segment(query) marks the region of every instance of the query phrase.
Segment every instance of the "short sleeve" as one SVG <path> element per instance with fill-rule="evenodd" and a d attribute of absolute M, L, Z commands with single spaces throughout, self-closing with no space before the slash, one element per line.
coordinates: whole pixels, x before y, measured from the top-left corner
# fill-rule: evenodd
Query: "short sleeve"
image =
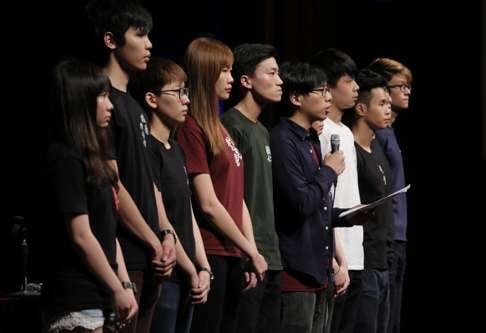
<path fill-rule="evenodd" d="M 82 161 L 72 154 L 64 154 L 54 153 L 50 160 L 50 181 L 56 212 L 62 214 L 84 214 L 88 212 L 86 176 L 85 168 Z"/>
<path fill-rule="evenodd" d="M 149 158 L 149 162 L 152 169 L 153 179 L 156 186 L 159 191 L 161 191 L 161 174 L 163 166 L 163 160 L 157 144 L 153 138 L 149 136 L 149 141 L 148 145 L 147 154 Z"/>
<path fill-rule="evenodd" d="M 207 145 L 204 139 L 204 134 L 194 121 L 190 124 L 186 123 L 179 128 L 177 132 L 177 141 L 185 156 L 186 160 L 186 166 L 188 175 L 192 177 L 193 176 L 204 173 L 209 174 L 209 170 L 208 155 L 206 149 Z"/>

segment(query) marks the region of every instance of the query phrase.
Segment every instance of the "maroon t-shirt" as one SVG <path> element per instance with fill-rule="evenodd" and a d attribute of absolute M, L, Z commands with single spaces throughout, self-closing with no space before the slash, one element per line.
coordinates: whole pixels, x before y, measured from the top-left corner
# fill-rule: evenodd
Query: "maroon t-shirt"
<path fill-rule="evenodd" d="M 221 124 L 221 129 L 224 140 L 224 150 L 215 155 L 210 152 L 208 139 L 201 128 L 192 117 L 188 116 L 185 123 L 177 130 L 177 140 L 186 157 L 187 173 L 191 179 L 200 174 L 209 174 L 211 178 L 217 198 L 226 209 L 239 229 L 242 230 L 242 218 L 244 190 L 243 158 L 231 138 Z M 194 212 L 200 229 L 207 254 L 238 257 L 242 254 L 237 247 L 217 229 L 201 210 L 199 203 L 193 192 L 193 200 Z"/>

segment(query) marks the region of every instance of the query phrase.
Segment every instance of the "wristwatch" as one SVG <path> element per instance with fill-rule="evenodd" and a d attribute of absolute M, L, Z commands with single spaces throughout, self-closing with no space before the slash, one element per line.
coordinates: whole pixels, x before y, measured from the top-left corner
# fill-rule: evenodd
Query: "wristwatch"
<path fill-rule="evenodd" d="M 166 238 L 164 237 L 169 234 L 172 235 L 172 236 L 174 240 L 174 244 L 178 243 L 177 242 L 177 238 L 175 232 L 171 229 L 164 229 L 160 231 L 160 238 L 162 241 Z"/>
<path fill-rule="evenodd" d="M 126 289 L 132 289 L 134 294 L 138 293 L 137 292 L 137 289 L 136 284 L 130 281 L 122 281 L 121 283 L 123 288 Z"/>
<path fill-rule="evenodd" d="M 215 280 L 214 279 L 214 275 L 211 270 L 205 267 L 203 267 L 199 269 L 201 270 L 199 271 L 204 271 L 208 273 L 211 281 Z"/>

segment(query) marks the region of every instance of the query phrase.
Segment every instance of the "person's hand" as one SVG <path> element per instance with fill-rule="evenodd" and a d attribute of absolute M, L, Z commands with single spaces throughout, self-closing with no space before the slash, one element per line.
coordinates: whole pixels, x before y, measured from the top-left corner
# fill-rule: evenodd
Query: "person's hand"
<path fill-rule="evenodd" d="M 337 297 L 345 293 L 349 285 L 350 281 L 349 275 L 348 268 L 343 265 L 338 267 L 338 271 L 334 273 L 333 277 L 336 290 L 335 291 L 335 297 Z"/>
<path fill-rule="evenodd" d="M 258 282 L 258 280 L 255 272 L 244 272 L 245 282 L 245 286 L 242 292 L 244 292 L 256 287 Z"/>
<path fill-rule="evenodd" d="M 125 289 L 121 287 L 113 292 L 113 307 L 117 320 L 119 327 L 122 327 L 129 323 L 138 310 L 138 305 L 132 289 Z"/>
<path fill-rule="evenodd" d="M 166 278 L 170 276 L 174 267 L 176 263 L 176 255 L 174 238 L 169 234 L 163 240 L 160 244 L 160 252 L 155 252 L 152 261 L 152 268 L 154 275 L 157 279 L 161 279 Z"/>
<path fill-rule="evenodd" d="M 337 175 L 339 175 L 344 171 L 345 167 L 345 163 L 344 156 L 343 152 L 338 150 L 334 153 L 330 153 L 326 154 L 323 160 L 323 164 L 329 167 L 335 171 Z"/>
<path fill-rule="evenodd" d="M 312 122 L 312 127 L 313 127 L 317 134 L 317 135 L 321 135 L 323 131 L 324 127 L 324 121 L 320 120 L 319 120 Z"/>
<path fill-rule="evenodd" d="M 250 257 L 251 263 L 253 267 L 253 270 L 256 274 L 256 276 L 259 281 L 263 281 L 265 273 L 268 269 L 268 265 L 265 259 L 260 253 L 256 252 L 255 254 Z"/>
<path fill-rule="evenodd" d="M 209 272 L 205 271 L 206 270 L 201 270 L 197 275 L 197 284 L 193 284 L 191 279 L 191 288 L 192 304 L 202 304 L 206 302 L 210 289 L 210 283 L 211 281 Z M 196 279 L 193 280 L 196 281 Z"/>
<path fill-rule="evenodd" d="M 163 253 L 162 260 L 162 266 L 164 269 L 164 276 L 167 277 L 171 274 L 173 269 L 176 264 L 176 259 L 175 238 L 170 234 L 167 234 L 162 242 L 162 246 L 164 254 Z"/>

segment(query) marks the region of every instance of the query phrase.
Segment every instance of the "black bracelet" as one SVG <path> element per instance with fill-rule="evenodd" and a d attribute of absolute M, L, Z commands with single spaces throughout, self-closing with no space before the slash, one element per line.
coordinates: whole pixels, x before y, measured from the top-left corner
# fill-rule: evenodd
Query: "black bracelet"
<path fill-rule="evenodd" d="M 122 281 L 121 283 L 123 288 L 126 289 L 132 289 L 134 294 L 138 293 L 137 292 L 137 289 L 136 284 L 130 281 Z"/>
<path fill-rule="evenodd" d="M 207 272 L 209 275 L 211 281 L 215 280 L 214 279 L 214 275 L 210 269 L 205 267 L 201 267 L 203 268 L 200 268 L 200 272 L 203 271 Z"/>
<path fill-rule="evenodd" d="M 177 242 L 177 238 L 175 232 L 171 229 L 164 229 L 160 231 L 160 238 L 162 241 L 166 238 L 164 237 L 169 234 L 172 235 L 172 236 L 174 240 L 174 244 L 178 243 Z"/>

